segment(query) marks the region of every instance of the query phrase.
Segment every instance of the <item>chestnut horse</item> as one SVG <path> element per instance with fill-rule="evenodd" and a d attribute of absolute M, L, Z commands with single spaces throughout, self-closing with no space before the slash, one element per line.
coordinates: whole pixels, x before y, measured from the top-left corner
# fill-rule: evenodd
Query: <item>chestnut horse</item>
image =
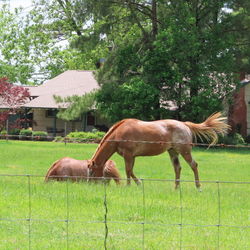
<path fill-rule="evenodd" d="M 65 157 L 58 160 L 52 164 L 46 175 L 45 180 L 46 182 L 52 179 L 59 181 L 62 181 L 70 179 L 70 180 L 75 181 L 85 180 L 89 180 L 89 171 L 88 166 L 89 160 L 77 160 L 72 158 L 66 157 Z M 108 178 L 105 180 L 109 183 L 112 177 L 116 183 L 116 184 L 120 184 L 120 175 L 118 170 L 115 165 L 115 162 L 111 160 L 108 160 L 105 164 L 102 176 Z"/>
<path fill-rule="evenodd" d="M 169 153 L 175 172 L 175 187 L 179 187 L 181 168 L 178 156 L 180 154 L 190 166 L 194 173 L 196 187 L 199 188 L 200 186 L 197 164 L 194 160 L 191 153 L 193 137 L 201 137 L 211 141 L 210 145 L 215 144 L 218 139 L 218 134 L 225 134 L 229 127 L 225 122 L 225 117 L 221 117 L 221 113 L 219 112 L 207 118 L 204 122 L 197 124 L 190 122 L 184 122 L 170 119 L 147 122 L 135 119 L 125 119 L 118 122 L 112 126 L 101 141 L 90 161 L 88 167 L 93 170 L 92 174 L 97 177 L 102 175 L 104 165 L 107 160 L 116 152 L 124 157 L 127 179 L 127 184 L 131 183 L 130 177 L 138 184 L 140 184 L 140 180 L 133 174 L 133 168 L 136 156 L 151 156 L 160 154 L 166 151 Z"/>

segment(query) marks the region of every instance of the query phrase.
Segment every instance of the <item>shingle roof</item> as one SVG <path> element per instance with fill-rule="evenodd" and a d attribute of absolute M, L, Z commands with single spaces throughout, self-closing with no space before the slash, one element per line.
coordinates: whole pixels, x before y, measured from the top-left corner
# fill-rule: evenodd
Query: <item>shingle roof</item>
<path fill-rule="evenodd" d="M 80 96 L 93 90 L 99 88 L 97 81 L 95 79 L 92 71 L 69 70 L 46 82 L 40 86 L 34 87 L 29 88 L 31 96 L 36 98 L 25 104 L 24 107 L 37 108 L 57 108 L 60 106 L 55 101 L 53 97 L 55 95 L 65 97 L 76 95 Z"/>

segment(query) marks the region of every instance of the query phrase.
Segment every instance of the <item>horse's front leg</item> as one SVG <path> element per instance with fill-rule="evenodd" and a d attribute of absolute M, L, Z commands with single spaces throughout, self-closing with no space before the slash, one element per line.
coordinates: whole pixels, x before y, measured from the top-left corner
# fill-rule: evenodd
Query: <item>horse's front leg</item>
<path fill-rule="evenodd" d="M 141 184 L 141 181 L 135 176 L 133 172 L 133 168 L 135 160 L 135 158 L 133 156 L 129 155 L 124 155 L 125 165 L 126 169 L 127 181 L 127 185 L 130 185 L 131 183 L 131 177 L 132 177 L 136 184 L 139 185 Z"/>

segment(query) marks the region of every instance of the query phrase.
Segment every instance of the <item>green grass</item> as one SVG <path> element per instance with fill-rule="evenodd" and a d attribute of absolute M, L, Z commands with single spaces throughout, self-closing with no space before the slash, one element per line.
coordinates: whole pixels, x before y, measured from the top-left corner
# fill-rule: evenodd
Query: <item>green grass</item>
<path fill-rule="evenodd" d="M 46 142 L 0 141 L 0 249 L 36 249 L 68 249 L 92 249 L 104 249 L 105 228 L 104 219 L 105 210 L 104 203 L 104 195 L 106 189 L 107 206 L 108 234 L 107 245 L 108 249 L 144 249 L 181 249 L 211 249 L 240 249 L 249 249 L 249 214 L 250 205 L 249 198 L 249 184 L 205 182 L 209 181 L 220 181 L 245 182 L 249 181 L 249 168 L 250 164 L 249 149 L 212 149 L 194 148 L 193 155 L 198 163 L 203 192 L 197 192 L 193 182 L 183 182 L 179 191 L 174 190 L 174 172 L 167 154 L 151 157 L 137 157 L 134 170 L 137 177 L 144 178 L 142 186 L 138 187 L 133 183 L 129 188 L 125 184 L 125 180 L 119 188 L 113 183 L 105 189 L 105 185 L 97 185 L 85 183 L 57 182 L 44 183 L 44 177 L 51 164 L 56 160 L 62 157 L 67 156 L 79 159 L 90 159 L 97 146 L 96 144 L 69 144 Z M 182 180 L 193 181 L 193 174 L 189 166 L 182 160 Z M 116 154 L 111 158 L 115 160 L 123 178 L 125 178 L 124 162 L 122 158 Z M 155 181 L 155 179 L 166 180 L 170 181 Z M 222 224 L 218 229 L 217 224 Z"/>

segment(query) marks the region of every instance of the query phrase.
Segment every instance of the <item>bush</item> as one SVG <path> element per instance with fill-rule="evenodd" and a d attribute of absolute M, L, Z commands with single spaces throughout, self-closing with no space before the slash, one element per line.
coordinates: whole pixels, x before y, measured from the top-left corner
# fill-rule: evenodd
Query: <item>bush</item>
<path fill-rule="evenodd" d="M 0 133 L 2 135 L 7 135 L 7 131 L 6 130 L 2 130 Z"/>
<path fill-rule="evenodd" d="M 12 128 L 14 129 L 9 130 L 8 134 L 10 135 L 9 139 L 13 139 L 14 140 L 19 139 L 19 137 L 20 129 L 16 128 Z"/>
<path fill-rule="evenodd" d="M 218 143 L 221 144 L 221 143 L 224 144 L 231 145 L 244 144 L 245 142 L 244 138 L 238 133 L 234 133 L 234 134 L 223 136 L 219 136 L 219 138 Z"/>
<path fill-rule="evenodd" d="M 9 135 L 19 135 L 20 131 L 20 129 L 14 128 L 9 131 Z"/>
<path fill-rule="evenodd" d="M 26 136 L 31 136 L 32 135 L 32 131 L 28 129 L 24 129 L 20 130 L 20 131 L 19 135 Z"/>
<path fill-rule="evenodd" d="M 245 138 L 245 142 L 249 144 L 250 142 L 250 135 L 249 135 Z"/>
<path fill-rule="evenodd" d="M 33 131 L 32 134 L 33 137 L 36 137 L 33 139 L 40 140 L 46 140 L 48 135 L 48 133 L 44 131 Z"/>
<path fill-rule="evenodd" d="M 2 139 L 6 139 L 7 131 L 6 130 L 2 130 L 1 132 L 0 130 L 0 138 Z"/>
<path fill-rule="evenodd" d="M 79 142 L 84 142 L 89 141 L 98 142 L 102 139 L 105 134 L 105 132 L 102 132 L 99 131 L 95 132 L 72 132 L 67 135 L 70 141 Z"/>

